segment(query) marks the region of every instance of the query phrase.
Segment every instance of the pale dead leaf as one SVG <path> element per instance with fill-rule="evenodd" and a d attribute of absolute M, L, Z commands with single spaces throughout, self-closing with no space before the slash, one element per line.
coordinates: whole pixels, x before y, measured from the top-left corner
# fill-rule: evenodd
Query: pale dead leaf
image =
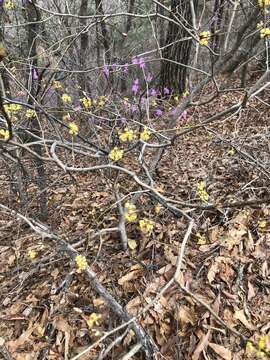
<path fill-rule="evenodd" d="M 251 331 L 255 329 L 253 325 L 249 323 L 249 322 L 246 317 L 244 313 L 244 310 L 238 310 L 234 313 L 234 317 L 235 319 L 240 321 L 247 329 L 251 330 Z"/>
<path fill-rule="evenodd" d="M 136 271 L 132 271 L 128 273 L 119 279 L 118 282 L 119 285 L 123 285 L 123 284 L 132 280 L 133 280 L 137 279 L 140 274 L 141 276 L 141 270 L 134 270 Z"/>
<path fill-rule="evenodd" d="M 210 284 L 215 280 L 215 277 L 216 275 L 219 271 L 219 264 L 216 262 L 214 262 L 210 267 L 210 268 L 207 275 L 208 280 Z"/>
<path fill-rule="evenodd" d="M 136 249 L 137 245 L 137 242 L 135 240 L 131 239 L 129 240 L 128 241 L 128 247 L 132 250 Z"/>
<path fill-rule="evenodd" d="M 230 350 L 220 345 L 213 343 L 209 343 L 209 345 L 222 359 L 227 360 L 231 360 L 232 358 L 232 354 Z"/>
<path fill-rule="evenodd" d="M 256 294 L 255 290 L 251 282 L 248 281 L 248 300 L 251 300 Z"/>
<path fill-rule="evenodd" d="M 210 335 L 211 331 L 209 329 L 207 333 L 207 334 L 204 335 L 199 342 L 192 356 L 192 360 L 198 360 L 200 356 L 201 352 L 207 348 Z"/>
<path fill-rule="evenodd" d="M 179 310 L 177 314 L 175 314 L 176 319 L 179 320 L 182 326 L 189 323 L 192 325 L 194 325 L 196 320 L 194 312 L 188 307 L 184 305 L 181 305 Z"/>

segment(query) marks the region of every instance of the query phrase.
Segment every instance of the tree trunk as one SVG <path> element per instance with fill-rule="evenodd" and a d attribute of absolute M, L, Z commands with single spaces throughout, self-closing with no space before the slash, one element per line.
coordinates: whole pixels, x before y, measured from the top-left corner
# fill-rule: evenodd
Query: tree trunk
<path fill-rule="evenodd" d="M 186 83 L 188 68 L 185 66 L 188 65 L 190 60 L 190 53 L 192 44 L 192 40 L 178 41 L 186 37 L 191 37 L 185 27 L 189 27 L 192 22 L 192 18 L 190 2 L 185 0 L 171 0 L 171 13 L 170 18 L 175 21 L 179 19 L 179 25 L 174 22 L 169 22 L 165 46 L 166 46 L 162 51 L 163 61 L 162 59 L 160 86 L 163 90 L 166 87 L 170 88 L 176 93 L 181 94 L 186 88 Z M 197 7 L 197 0 L 195 0 L 194 4 L 195 12 Z"/>
<path fill-rule="evenodd" d="M 26 3 L 26 12 L 28 24 L 27 31 L 29 56 L 30 56 L 29 64 L 28 85 L 28 89 L 31 95 L 28 99 L 29 104 L 34 104 L 33 98 L 37 97 L 36 96 L 36 91 L 38 86 L 37 61 L 37 37 L 39 26 L 37 22 L 40 20 L 40 14 L 38 10 L 35 5 L 35 0 L 28 0 Z M 46 179 L 46 175 L 45 166 L 43 160 L 39 158 L 34 158 L 35 165 L 37 173 L 37 177 L 36 181 L 38 188 L 39 192 L 39 218 L 43 221 L 47 220 L 48 215 L 47 202 Z M 42 135 L 39 123 L 36 117 L 31 120 L 32 131 L 35 136 L 41 137 Z M 34 150 L 41 158 L 42 156 L 42 148 L 40 144 L 35 145 Z"/>
<path fill-rule="evenodd" d="M 83 32 L 80 37 L 80 52 L 79 56 L 80 66 L 80 70 L 84 70 L 86 66 L 87 52 L 89 44 L 89 37 L 88 30 L 87 32 Z M 78 79 L 80 88 L 79 95 L 80 97 L 83 96 L 83 92 L 87 92 L 91 97 L 91 88 L 87 85 L 88 83 L 87 75 L 84 73 L 79 73 Z M 79 15 L 86 15 L 88 12 L 88 0 L 81 0 L 80 10 L 79 11 Z M 87 19 L 80 19 L 81 29 L 81 30 L 85 27 L 87 23 Z"/>

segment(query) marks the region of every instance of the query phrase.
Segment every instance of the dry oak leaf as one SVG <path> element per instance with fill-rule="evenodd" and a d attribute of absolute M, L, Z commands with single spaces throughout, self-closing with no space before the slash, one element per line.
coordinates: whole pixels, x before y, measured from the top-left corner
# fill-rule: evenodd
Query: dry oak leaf
<path fill-rule="evenodd" d="M 209 347 L 211 347 L 214 351 L 216 353 L 223 359 L 226 360 L 231 360 L 232 358 L 232 354 L 230 350 L 220 345 L 213 343 L 209 343 Z"/>
<path fill-rule="evenodd" d="M 247 329 L 251 330 L 251 331 L 255 329 L 255 327 L 251 324 L 249 322 L 246 317 L 244 313 L 244 312 L 243 308 L 242 310 L 238 310 L 234 313 L 234 317 L 235 319 L 240 321 Z"/>

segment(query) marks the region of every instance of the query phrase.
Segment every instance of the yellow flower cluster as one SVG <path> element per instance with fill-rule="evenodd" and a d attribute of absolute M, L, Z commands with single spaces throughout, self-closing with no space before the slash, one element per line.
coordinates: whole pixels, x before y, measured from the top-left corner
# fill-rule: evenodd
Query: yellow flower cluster
<path fill-rule="evenodd" d="M 87 269 L 88 264 L 87 263 L 86 257 L 82 255 L 81 256 L 80 254 L 75 257 L 75 261 L 78 269 L 77 270 L 79 273 Z"/>
<path fill-rule="evenodd" d="M 265 229 L 267 225 L 267 221 L 265 220 L 259 220 L 258 223 L 258 225 L 260 229 L 261 230 Z"/>
<path fill-rule="evenodd" d="M 209 195 L 206 190 L 206 183 L 204 181 L 200 181 L 197 186 L 197 192 L 200 198 L 203 202 L 207 202 L 209 199 Z"/>
<path fill-rule="evenodd" d="M 258 3 L 261 8 L 262 6 L 262 8 L 270 5 L 270 0 L 258 0 Z"/>
<path fill-rule="evenodd" d="M 5 140 L 8 140 L 10 136 L 9 131 L 4 129 L 0 129 L 0 136 L 4 137 Z"/>
<path fill-rule="evenodd" d="M 246 347 L 247 352 L 251 354 L 253 353 L 254 354 L 255 353 L 257 358 L 260 359 L 269 359 L 270 352 L 269 354 L 270 348 L 270 340 L 269 335 L 264 335 L 260 337 L 257 344 L 255 345 L 250 341 L 247 342 Z"/>
<path fill-rule="evenodd" d="M 128 128 L 125 128 L 124 131 L 118 133 L 119 137 L 119 138 L 122 142 L 131 141 L 135 139 L 136 137 L 134 131 Z"/>
<path fill-rule="evenodd" d="M 54 89 L 61 89 L 62 87 L 62 86 L 60 82 L 55 80 L 54 82 L 53 80 L 52 87 Z"/>
<path fill-rule="evenodd" d="M 87 324 L 90 329 L 92 329 L 94 325 L 96 325 L 97 324 L 98 326 L 98 322 L 102 317 L 102 315 L 100 314 L 92 313 L 89 317 L 88 321 L 87 319 Z"/>
<path fill-rule="evenodd" d="M 16 112 L 18 111 L 23 107 L 19 104 L 6 104 L 5 103 L 4 108 L 7 113 Z"/>
<path fill-rule="evenodd" d="M 27 113 L 25 114 L 27 118 L 30 118 L 28 119 L 36 117 L 36 115 L 37 115 L 35 110 L 29 109 L 25 112 Z"/>
<path fill-rule="evenodd" d="M 127 220 L 129 222 L 135 222 L 137 219 L 136 206 L 133 204 L 129 202 L 128 201 L 125 205 L 125 211 L 124 216 L 126 221 Z"/>
<path fill-rule="evenodd" d="M 62 101 L 65 103 L 71 102 L 72 100 L 71 96 L 65 93 L 65 94 L 62 95 Z"/>
<path fill-rule="evenodd" d="M 114 147 L 109 154 L 109 158 L 114 161 L 117 161 L 122 159 L 124 153 L 125 152 L 117 147 Z"/>
<path fill-rule="evenodd" d="M 79 130 L 78 131 L 78 127 L 74 122 L 70 122 L 68 125 L 69 129 L 69 133 L 72 135 L 77 135 Z"/>
<path fill-rule="evenodd" d="M 15 3 L 11 0 L 7 0 L 6 2 L 5 0 L 4 7 L 6 10 L 11 10 L 15 8 Z"/>
<path fill-rule="evenodd" d="M 270 37 L 270 28 L 266 27 L 267 28 L 262 28 L 260 31 L 260 37 L 263 38 Z"/>
<path fill-rule="evenodd" d="M 31 249 L 29 250 L 28 251 L 28 255 L 31 260 L 34 260 L 37 256 L 37 254 L 38 256 L 37 251 Z"/>
<path fill-rule="evenodd" d="M 264 27 L 264 25 L 263 21 L 260 21 L 257 25 L 257 29 L 260 29 Z"/>
<path fill-rule="evenodd" d="M 145 218 L 141 220 L 140 219 L 139 224 L 140 228 L 142 232 L 146 233 L 150 233 L 149 234 L 153 231 L 154 226 L 154 222 L 152 220 Z"/>
<path fill-rule="evenodd" d="M 204 31 L 200 33 L 199 36 L 199 41 L 200 45 L 205 46 L 207 46 L 209 42 L 211 35 L 212 34 L 208 31 Z"/>
<path fill-rule="evenodd" d="M 87 97 L 82 97 L 84 98 L 80 99 L 82 103 L 85 108 L 85 109 L 89 109 L 92 105 L 92 101 L 91 99 Z"/>
<path fill-rule="evenodd" d="M 145 127 L 144 128 L 143 132 L 140 133 L 140 139 L 144 141 L 148 141 L 150 138 L 151 134 L 150 130 Z"/>

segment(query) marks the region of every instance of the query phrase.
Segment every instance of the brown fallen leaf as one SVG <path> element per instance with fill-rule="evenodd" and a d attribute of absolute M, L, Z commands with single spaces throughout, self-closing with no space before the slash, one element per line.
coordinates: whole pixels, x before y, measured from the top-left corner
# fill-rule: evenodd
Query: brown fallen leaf
<path fill-rule="evenodd" d="M 128 273 L 119 279 L 118 282 L 119 285 L 122 285 L 127 282 L 138 278 L 138 276 L 140 276 L 142 272 L 141 270 L 134 270 L 136 271 L 132 271 Z"/>
<path fill-rule="evenodd" d="M 219 345 L 214 343 L 210 343 L 208 344 L 214 351 L 214 352 L 218 354 L 222 359 L 227 360 L 231 360 L 232 358 L 232 354 L 230 350 L 228 349 L 227 349 L 221 345 Z"/>
<path fill-rule="evenodd" d="M 234 317 L 237 321 L 238 320 L 248 329 L 252 331 L 253 329 L 254 331 L 254 326 L 251 324 L 249 322 L 246 317 L 244 313 L 244 310 L 238 310 L 234 313 Z"/>
<path fill-rule="evenodd" d="M 204 335 L 199 342 L 192 356 L 192 360 L 198 360 L 200 356 L 201 352 L 207 348 L 211 331 L 209 329 L 207 333 L 207 334 Z"/>

